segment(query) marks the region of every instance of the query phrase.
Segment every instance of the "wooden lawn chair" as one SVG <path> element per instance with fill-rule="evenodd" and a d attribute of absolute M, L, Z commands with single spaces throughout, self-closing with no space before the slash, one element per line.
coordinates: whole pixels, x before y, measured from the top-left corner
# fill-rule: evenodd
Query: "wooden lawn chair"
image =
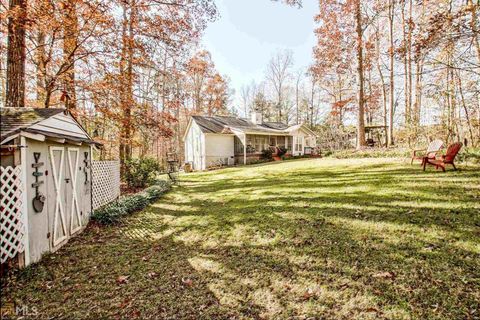
<path fill-rule="evenodd" d="M 443 146 L 443 141 L 438 139 L 433 141 L 428 145 L 427 149 L 425 149 L 413 150 L 411 162 L 412 165 L 414 160 L 421 160 L 423 166 L 424 162 L 423 164 L 425 158 L 435 159 L 437 154 Z"/>
<path fill-rule="evenodd" d="M 424 172 L 427 164 L 434 165 L 436 166 L 436 169 L 441 168 L 442 168 L 443 172 L 445 172 L 445 168 L 447 164 L 451 164 L 453 166 L 454 170 L 457 170 L 455 166 L 454 161 L 456 156 L 460 150 L 462 148 L 463 144 L 459 142 L 452 144 L 448 147 L 446 154 L 441 156 L 439 159 L 433 159 L 426 157 L 423 166 L 423 168 Z"/>

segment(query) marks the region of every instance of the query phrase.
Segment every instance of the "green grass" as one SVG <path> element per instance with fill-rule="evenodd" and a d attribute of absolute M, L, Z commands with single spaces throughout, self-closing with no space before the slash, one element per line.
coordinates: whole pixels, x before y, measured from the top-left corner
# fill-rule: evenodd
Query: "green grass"
<path fill-rule="evenodd" d="M 480 317 L 480 166 L 462 167 L 460 171 L 444 173 L 431 169 L 424 173 L 418 165 L 412 166 L 395 159 L 368 159 L 354 160 L 317 159 L 289 161 L 185 175 L 180 186 L 143 211 L 125 219 L 121 225 L 101 228 L 93 226 L 56 253 L 48 255 L 39 263 L 9 277 L 2 299 L 37 308 L 43 317 L 74 318 L 122 317 L 189 319 L 301 319 L 311 317 L 322 319 L 472 319 Z"/>

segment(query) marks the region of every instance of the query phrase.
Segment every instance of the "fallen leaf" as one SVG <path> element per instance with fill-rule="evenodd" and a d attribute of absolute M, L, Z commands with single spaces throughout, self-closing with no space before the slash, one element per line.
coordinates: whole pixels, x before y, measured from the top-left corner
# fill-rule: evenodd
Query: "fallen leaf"
<path fill-rule="evenodd" d="M 119 276 L 116 281 L 119 284 L 124 284 L 128 282 L 128 278 L 131 276 Z"/>
<path fill-rule="evenodd" d="M 193 281 L 191 279 L 187 278 L 186 279 L 182 278 L 182 283 L 187 286 L 190 287 L 193 285 Z"/>
<path fill-rule="evenodd" d="M 307 300 L 314 296 L 315 294 L 312 289 L 308 289 L 302 296 L 303 300 Z"/>
<path fill-rule="evenodd" d="M 120 304 L 120 308 L 123 309 L 129 305 L 131 301 L 131 300 L 127 298 L 128 299 L 126 299 Z"/>
<path fill-rule="evenodd" d="M 385 272 L 380 272 L 373 275 L 374 278 L 378 278 L 393 279 L 391 280 L 395 279 L 396 276 L 395 273 L 387 271 Z"/>

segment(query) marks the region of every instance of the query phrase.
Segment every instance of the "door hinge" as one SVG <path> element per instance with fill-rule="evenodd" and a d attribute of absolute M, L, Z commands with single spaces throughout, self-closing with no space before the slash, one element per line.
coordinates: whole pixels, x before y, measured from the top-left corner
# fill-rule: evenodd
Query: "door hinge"
<path fill-rule="evenodd" d="M 51 235 L 49 231 L 47 234 L 47 239 L 50 238 Z"/>

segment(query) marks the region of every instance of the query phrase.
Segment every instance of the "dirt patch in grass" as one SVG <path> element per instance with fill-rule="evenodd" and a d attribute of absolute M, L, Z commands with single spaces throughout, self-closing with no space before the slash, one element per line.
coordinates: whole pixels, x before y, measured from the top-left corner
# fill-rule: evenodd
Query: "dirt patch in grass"
<path fill-rule="evenodd" d="M 422 172 L 419 166 L 412 166 L 387 159 L 342 160 L 316 159 L 222 170 L 184 176 L 181 185 L 149 208 L 128 218 L 119 226 L 103 228 L 92 226 L 58 252 L 47 256 L 38 264 L 8 276 L 2 300 L 37 308 L 42 317 L 77 318 L 119 317 L 177 319 L 273 319 L 313 317 L 331 319 L 474 319 L 480 316 L 480 168 L 473 166 L 457 172 Z"/>

